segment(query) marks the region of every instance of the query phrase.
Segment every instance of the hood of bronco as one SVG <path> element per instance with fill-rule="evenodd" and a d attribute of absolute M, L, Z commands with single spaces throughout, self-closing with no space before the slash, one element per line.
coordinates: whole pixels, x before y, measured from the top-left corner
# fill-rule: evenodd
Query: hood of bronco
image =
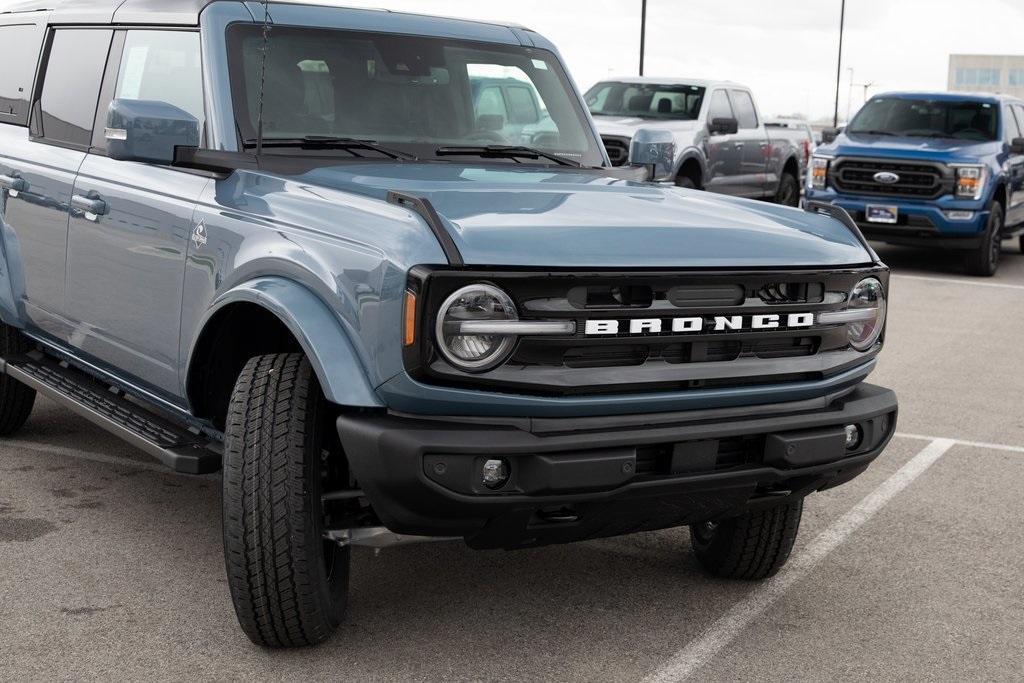
<path fill-rule="evenodd" d="M 392 190 L 428 199 L 444 221 L 467 265 L 479 266 L 680 268 L 703 267 L 737 268 L 838 266 L 871 263 L 872 257 L 845 225 L 829 217 L 755 201 L 741 200 L 667 186 L 616 180 L 593 171 L 496 164 L 469 165 L 442 163 L 362 163 L 320 167 L 289 179 L 383 199 Z"/>

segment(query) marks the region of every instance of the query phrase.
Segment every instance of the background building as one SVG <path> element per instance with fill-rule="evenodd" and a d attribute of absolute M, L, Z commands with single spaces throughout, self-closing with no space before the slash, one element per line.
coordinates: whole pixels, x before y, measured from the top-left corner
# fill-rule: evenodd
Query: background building
<path fill-rule="evenodd" d="M 977 55 L 951 54 L 949 58 L 948 89 L 952 91 L 965 91 L 1002 93 L 1024 98 L 1024 55 Z"/>

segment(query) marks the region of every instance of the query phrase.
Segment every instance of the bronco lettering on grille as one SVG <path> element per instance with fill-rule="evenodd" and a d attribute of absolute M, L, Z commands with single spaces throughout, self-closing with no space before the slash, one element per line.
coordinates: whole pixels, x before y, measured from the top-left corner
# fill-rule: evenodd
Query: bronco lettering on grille
<path fill-rule="evenodd" d="M 640 335 L 644 334 L 718 332 L 742 330 L 760 330 L 806 328 L 814 325 L 814 313 L 792 313 L 783 315 L 779 314 L 771 314 L 662 318 L 636 318 L 622 321 L 614 319 L 598 320 L 586 320 L 584 328 L 586 335 L 615 335 L 619 334 Z"/>

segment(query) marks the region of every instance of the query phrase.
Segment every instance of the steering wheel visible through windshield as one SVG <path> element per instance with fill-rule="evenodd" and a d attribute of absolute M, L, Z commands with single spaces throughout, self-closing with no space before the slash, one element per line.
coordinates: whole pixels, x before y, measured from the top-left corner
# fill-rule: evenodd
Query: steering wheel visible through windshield
<path fill-rule="evenodd" d="M 270 31 L 265 62 L 262 26 L 241 24 L 229 28 L 228 43 L 236 120 L 243 145 L 251 150 L 256 144 L 262 106 L 262 137 L 265 153 L 294 153 L 294 146 L 353 157 L 397 158 L 404 154 L 430 159 L 459 160 L 443 151 L 458 148 L 463 158 L 467 148 L 505 146 L 530 148 L 591 167 L 603 164 L 602 149 L 558 60 L 547 50 L 510 45 L 471 42 L 452 39 L 317 28 L 276 26 Z M 495 155 L 491 150 L 484 159 L 493 163 L 553 163 L 550 158 Z M 388 157 L 372 147 L 351 145 L 352 141 L 370 142 L 393 153 Z"/>

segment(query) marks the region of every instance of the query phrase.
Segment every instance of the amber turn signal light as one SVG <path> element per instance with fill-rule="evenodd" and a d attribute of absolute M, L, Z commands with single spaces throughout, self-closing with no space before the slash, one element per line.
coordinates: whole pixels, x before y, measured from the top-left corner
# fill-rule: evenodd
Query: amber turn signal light
<path fill-rule="evenodd" d="M 406 291 L 404 303 L 404 347 L 412 346 L 415 342 L 416 324 L 416 307 L 417 301 L 415 293 L 411 291 Z"/>

